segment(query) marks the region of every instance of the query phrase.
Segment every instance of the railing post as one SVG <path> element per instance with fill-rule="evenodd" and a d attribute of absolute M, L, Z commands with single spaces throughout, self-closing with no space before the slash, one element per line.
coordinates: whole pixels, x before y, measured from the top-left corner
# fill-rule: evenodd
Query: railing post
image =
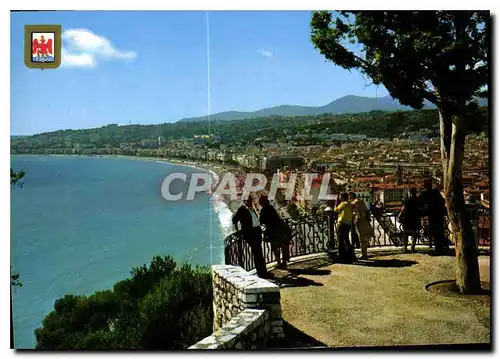
<path fill-rule="evenodd" d="M 325 208 L 325 212 L 327 215 L 329 240 L 327 245 L 329 254 L 332 258 L 333 259 L 338 257 L 338 254 L 334 256 L 333 251 L 334 251 L 338 248 L 335 233 L 335 213 L 332 207 L 328 206 Z"/>
<path fill-rule="evenodd" d="M 237 242 L 237 256 L 238 266 L 244 268 L 243 261 L 243 238 L 240 237 L 240 235 L 237 239 L 236 244 Z"/>
<path fill-rule="evenodd" d="M 431 248 L 432 250 L 435 241 L 435 237 L 433 234 L 433 232 L 430 226 L 430 221 L 429 216 L 426 216 L 427 222 L 426 221 L 427 227 L 428 238 L 429 244 L 429 248 Z"/>
<path fill-rule="evenodd" d="M 224 253 L 225 265 L 231 265 L 230 251 L 227 243 L 225 243 L 224 248 Z"/>
<path fill-rule="evenodd" d="M 329 249 L 333 250 L 337 248 L 335 234 L 335 218 L 334 213 L 335 212 L 332 211 L 328 212 L 328 219 L 329 239 Z"/>

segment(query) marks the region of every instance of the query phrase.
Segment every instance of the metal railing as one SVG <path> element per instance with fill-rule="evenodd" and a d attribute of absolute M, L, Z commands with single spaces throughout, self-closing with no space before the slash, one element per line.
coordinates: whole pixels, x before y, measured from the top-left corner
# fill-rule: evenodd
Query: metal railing
<path fill-rule="evenodd" d="M 395 240 L 403 230 L 402 225 L 396 220 L 397 216 L 397 213 L 385 213 L 381 216 L 392 222 L 395 234 L 384 230 L 376 217 L 372 215 L 371 218 L 371 223 L 375 233 L 375 237 L 370 242 L 370 247 L 378 247 L 400 245 Z M 476 243 L 480 246 L 489 246 L 491 240 L 490 217 L 489 210 L 480 209 L 478 210 L 469 210 L 470 217 L 474 234 L 476 238 Z M 421 224 L 420 238 L 417 239 L 417 244 L 424 245 L 430 245 L 429 224 L 428 217 L 423 217 L 421 220 Z M 448 217 L 445 217 L 444 229 L 446 238 L 453 244 L 453 239 L 450 222 Z"/>
<path fill-rule="evenodd" d="M 298 220 L 284 219 L 285 223 L 290 227 L 292 240 L 289 245 L 290 258 L 331 251 L 336 251 L 336 239 L 337 223 L 335 214 L 330 217 L 326 216 L 304 217 Z M 369 241 L 369 247 L 376 247 L 397 246 L 401 245 L 400 234 L 402 230 L 402 225 L 396 221 L 397 213 L 385 213 L 380 216 L 371 215 L 371 223 L 376 236 Z M 254 262 L 250 246 L 243 239 L 241 231 L 237 231 L 225 238 L 224 245 L 225 264 L 242 266 L 247 271 L 255 268 Z M 489 246 L 491 241 L 490 216 L 489 211 L 481 209 L 470 214 L 476 241 L 479 246 Z M 420 236 L 417 240 L 417 245 L 431 245 L 429 237 L 428 224 L 428 218 L 423 217 Z M 275 259 L 271 249 L 271 243 L 262 241 L 262 246 L 265 264 L 273 263 Z M 453 243 L 448 218 L 445 218 L 445 236 Z M 393 225 L 392 230 L 384 230 L 381 220 L 390 221 Z"/>
<path fill-rule="evenodd" d="M 327 251 L 330 237 L 329 232 L 328 219 L 325 215 L 324 217 L 313 217 L 303 218 L 297 221 L 290 219 L 284 219 L 285 224 L 291 229 L 291 235 L 292 239 L 289 245 L 290 258 L 302 256 L 310 254 L 319 253 Z M 225 264 L 239 265 L 246 270 L 253 270 L 255 266 L 250 247 L 243 239 L 241 230 L 228 235 L 225 240 Z M 262 241 L 262 245 L 264 258 L 266 265 L 275 261 L 271 248 L 271 243 Z"/>

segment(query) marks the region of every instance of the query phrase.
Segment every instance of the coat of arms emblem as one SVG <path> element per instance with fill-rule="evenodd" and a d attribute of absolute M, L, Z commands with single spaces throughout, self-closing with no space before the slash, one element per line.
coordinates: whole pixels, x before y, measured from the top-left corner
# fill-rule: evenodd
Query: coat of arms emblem
<path fill-rule="evenodd" d="M 25 25 L 25 63 L 27 67 L 34 68 L 44 69 L 49 68 L 57 68 L 61 62 L 61 25 Z"/>
<path fill-rule="evenodd" d="M 47 62 L 51 63 L 55 61 L 53 46 L 54 42 L 54 33 L 32 33 L 32 62 L 37 63 L 43 62 Z"/>

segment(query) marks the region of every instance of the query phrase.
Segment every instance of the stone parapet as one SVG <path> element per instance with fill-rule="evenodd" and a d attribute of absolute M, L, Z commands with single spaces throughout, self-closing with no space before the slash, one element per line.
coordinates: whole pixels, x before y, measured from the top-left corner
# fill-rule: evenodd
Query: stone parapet
<path fill-rule="evenodd" d="M 212 265 L 213 307 L 214 317 L 213 330 L 214 334 L 190 348 L 197 349 L 199 344 L 204 349 L 227 348 L 263 348 L 269 339 L 284 338 L 279 286 L 246 271 L 241 267 L 229 265 Z M 249 327 L 238 333 L 233 330 L 242 327 Z M 260 340 L 261 335 L 265 335 L 266 340 Z M 248 341 L 247 334 L 253 339 Z"/>
<path fill-rule="evenodd" d="M 271 331 L 271 323 L 268 310 L 250 309 L 246 309 L 232 319 L 219 330 L 189 348 L 190 349 L 261 349 L 265 348 Z"/>

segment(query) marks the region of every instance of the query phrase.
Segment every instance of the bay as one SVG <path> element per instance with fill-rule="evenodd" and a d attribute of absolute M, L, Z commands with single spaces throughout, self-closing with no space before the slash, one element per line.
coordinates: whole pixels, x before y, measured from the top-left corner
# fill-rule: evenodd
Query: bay
<path fill-rule="evenodd" d="M 187 191 L 190 174 L 204 170 L 162 162 L 117 158 L 65 156 L 28 156 L 16 155 L 11 157 L 11 169 L 26 171 L 23 188 L 11 187 L 11 262 L 24 285 L 13 292 L 14 335 L 16 348 L 33 348 L 36 342 L 33 330 L 41 326 L 43 318 L 53 309 L 54 301 L 68 293 L 88 295 L 98 290 L 112 288 L 113 284 L 129 276 L 132 267 L 150 263 L 153 256 L 172 255 L 176 261 L 205 265 L 223 263 L 223 239 L 230 230 L 230 212 L 223 203 L 214 203 L 206 193 L 200 193 L 191 201 L 182 200 L 168 203 L 161 195 L 161 184 L 167 175 L 174 172 L 187 173 L 187 184 L 177 180 L 172 185 L 172 191 Z"/>

